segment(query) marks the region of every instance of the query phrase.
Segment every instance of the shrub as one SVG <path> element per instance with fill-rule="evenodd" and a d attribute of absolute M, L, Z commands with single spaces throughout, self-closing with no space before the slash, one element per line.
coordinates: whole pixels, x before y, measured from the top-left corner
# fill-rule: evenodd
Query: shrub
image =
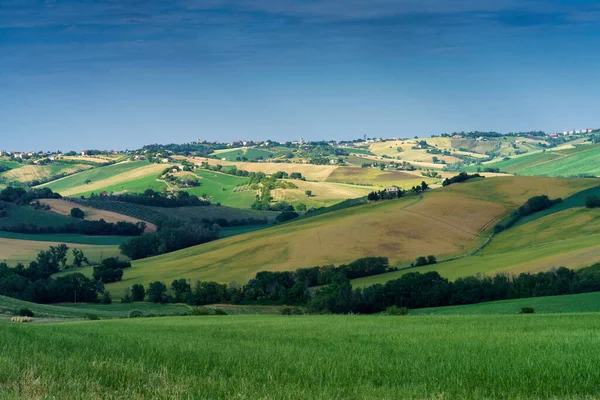
<path fill-rule="evenodd" d="M 531 314 L 535 313 L 535 311 L 533 307 L 523 307 L 521 311 L 521 314 Z"/>
<path fill-rule="evenodd" d="M 112 299 L 109 291 L 105 291 L 100 300 L 100 303 L 103 304 L 107 305 L 112 303 Z"/>
<path fill-rule="evenodd" d="M 30 309 L 26 308 L 23 308 L 19 310 L 19 316 L 29 317 L 33 317 L 34 315 L 34 314 Z"/>
<path fill-rule="evenodd" d="M 83 211 L 80 208 L 76 207 L 74 208 L 72 208 L 70 213 L 71 217 L 81 219 L 83 219 L 85 215 Z"/>
<path fill-rule="evenodd" d="M 281 315 L 303 315 L 303 313 L 301 309 L 294 307 L 285 307 L 281 309 Z"/>
<path fill-rule="evenodd" d="M 90 313 L 87 313 L 83 315 L 83 318 L 89 320 L 99 320 L 99 319 L 98 315 Z"/>
<path fill-rule="evenodd" d="M 389 307 L 385 311 L 387 315 L 394 316 L 405 316 L 409 314 L 409 309 L 405 307 L 399 307 L 394 305 Z"/>
<path fill-rule="evenodd" d="M 205 307 L 197 307 L 193 309 L 191 313 L 194 316 L 204 316 L 209 315 L 211 314 L 209 309 Z"/>
<path fill-rule="evenodd" d="M 598 196 L 587 196 L 585 199 L 585 204 L 587 208 L 600 208 L 600 197 Z"/>
<path fill-rule="evenodd" d="M 143 317 L 143 312 L 139 310 L 135 309 L 134 310 L 130 310 L 128 314 L 128 318 L 139 318 Z"/>
<path fill-rule="evenodd" d="M 217 308 L 216 310 L 215 308 L 214 314 L 217 315 L 228 315 L 227 312 L 222 309 Z"/>

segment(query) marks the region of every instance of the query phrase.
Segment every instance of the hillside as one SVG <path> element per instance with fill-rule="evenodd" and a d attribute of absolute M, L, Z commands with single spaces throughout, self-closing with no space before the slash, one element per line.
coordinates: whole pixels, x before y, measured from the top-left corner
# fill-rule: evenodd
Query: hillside
<path fill-rule="evenodd" d="M 422 197 L 412 197 L 363 205 L 213 242 L 166 255 L 134 262 L 134 266 L 126 271 L 122 282 L 115 284 L 115 290 L 140 282 L 159 280 L 169 281 L 176 278 L 245 282 L 257 272 L 265 270 L 293 270 L 300 267 L 348 262 L 366 256 L 388 256 L 393 265 L 405 266 L 418 256 L 432 254 L 441 259 L 467 254 L 484 244 L 489 238 L 489 230 L 502 216 L 531 197 L 548 191 L 551 197 L 566 196 L 598 184 L 595 180 L 584 179 L 572 180 L 549 178 L 503 177 L 458 184 L 428 193 Z"/>
<path fill-rule="evenodd" d="M 561 176 L 566 177 L 586 175 L 589 176 L 596 176 L 600 175 L 600 163 L 597 162 L 600 158 L 600 145 L 584 145 L 575 147 L 536 153 L 515 158 L 509 160 L 485 164 L 484 167 L 496 167 L 503 171 L 514 174 L 536 176 Z"/>
<path fill-rule="evenodd" d="M 481 251 L 470 256 L 440 263 L 435 265 L 408 269 L 381 275 L 353 280 L 353 286 L 367 286 L 393 279 L 410 272 L 419 272 L 438 271 L 442 276 L 452 279 L 484 273 L 489 275 L 500 273 L 538 272 L 560 267 L 578 268 L 592 265 L 600 259 L 600 209 L 572 208 L 555 213 L 509 229 L 495 236 L 492 242 Z"/>

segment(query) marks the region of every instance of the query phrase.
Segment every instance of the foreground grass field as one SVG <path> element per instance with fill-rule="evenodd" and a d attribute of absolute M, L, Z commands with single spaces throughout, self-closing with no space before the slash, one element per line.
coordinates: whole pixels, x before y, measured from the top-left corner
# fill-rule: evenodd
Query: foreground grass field
<path fill-rule="evenodd" d="M 410 315 L 483 315 L 518 314 L 523 307 L 533 307 L 536 313 L 547 313 L 545 314 L 563 313 L 600 312 L 600 292 L 571 295 L 538 297 L 488 302 L 469 305 L 442 307 L 412 310 Z"/>
<path fill-rule="evenodd" d="M 456 316 L 389 317 L 375 316 L 240 316 L 139 319 L 51 324 L 0 324 L 0 396 L 7 398 L 190 398 L 289 399 L 308 398 L 331 399 L 382 398 L 390 399 L 455 398 L 560 398 L 581 399 L 599 397 L 600 353 L 590 350 L 600 346 L 600 314 L 564 314 L 462 317 Z"/>

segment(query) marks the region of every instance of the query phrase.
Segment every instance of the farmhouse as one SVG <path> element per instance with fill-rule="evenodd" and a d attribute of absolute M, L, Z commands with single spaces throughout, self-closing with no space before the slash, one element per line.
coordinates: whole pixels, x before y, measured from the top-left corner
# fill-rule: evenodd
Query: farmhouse
<path fill-rule="evenodd" d="M 386 192 L 389 193 L 398 193 L 400 189 L 398 186 L 393 185 L 387 188 L 386 187 Z"/>

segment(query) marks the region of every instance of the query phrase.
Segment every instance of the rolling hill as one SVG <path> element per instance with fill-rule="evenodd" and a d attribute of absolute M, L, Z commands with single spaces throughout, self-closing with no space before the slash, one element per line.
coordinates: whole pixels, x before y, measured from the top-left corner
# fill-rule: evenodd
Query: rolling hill
<path fill-rule="evenodd" d="M 113 285 L 116 290 L 141 282 L 147 283 L 156 280 L 168 281 L 177 278 L 245 282 L 257 272 L 265 270 L 293 270 L 297 268 L 348 262 L 364 256 L 388 256 L 393 265 L 404 266 L 414 260 L 416 256 L 432 254 L 442 260 L 471 253 L 489 240 L 491 227 L 508 212 L 535 195 L 547 193 L 552 197 L 565 197 L 598 184 L 598 180 L 516 177 L 482 179 L 437 190 L 420 197 L 412 197 L 357 206 L 210 243 L 157 257 L 134 262 L 133 268 L 126 270 L 123 281 Z M 482 265 L 479 272 L 486 272 L 487 265 Z"/>

